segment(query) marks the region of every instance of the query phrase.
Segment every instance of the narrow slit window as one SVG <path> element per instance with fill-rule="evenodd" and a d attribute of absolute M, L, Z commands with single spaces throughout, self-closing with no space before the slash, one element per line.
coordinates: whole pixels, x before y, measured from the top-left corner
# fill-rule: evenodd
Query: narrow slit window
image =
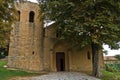
<path fill-rule="evenodd" d="M 88 50 L 87 55 L 87 57 L 90 61 L 91 57 L 90 52 Z"/>
<path fill-rule="evenodd" d="M 34 51 L 32 53 L 34 56 Z"/>
<path fill-rule="evenodd" d="M 20 21 L 20 14 L 21 14 L 19 10 L 18 12 L 18 21 Z"/>
<path fill-rule="evenodd" d="M 34 22 L 34 18 L 35 14 L 34 11 L 30 11 L 29 16 L 29 22 Z"/>

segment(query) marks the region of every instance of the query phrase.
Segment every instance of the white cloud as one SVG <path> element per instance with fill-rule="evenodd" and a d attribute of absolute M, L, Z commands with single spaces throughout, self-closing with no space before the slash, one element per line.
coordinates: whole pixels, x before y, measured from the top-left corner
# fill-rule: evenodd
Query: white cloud
<path fill-rule="evenodd" d="M 29 1 L 37 3 L 37 0 L 27 0 Z"/>
<path fill-rule="evenodd" d="M 105 56 L 113 56 L 117 54 L 120 54 L 120 49 L 116 50 L 111 50 L 108 45 L 103 45 L 104 50 L 107 50 L 108 51 L 108 55 Z"/>

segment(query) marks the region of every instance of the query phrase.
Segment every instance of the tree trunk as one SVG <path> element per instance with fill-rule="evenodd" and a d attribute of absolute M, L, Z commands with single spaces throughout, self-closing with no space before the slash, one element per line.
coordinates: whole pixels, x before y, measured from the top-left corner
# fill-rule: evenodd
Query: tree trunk
<path fill-rule="evenodd" d="M 100 77 L 99 62 L 99 49 L 97 44 L 93 43 L 91 44 L 92 48 L 92 60 L 93 72 L 93 76 L 98 77 Z"/>

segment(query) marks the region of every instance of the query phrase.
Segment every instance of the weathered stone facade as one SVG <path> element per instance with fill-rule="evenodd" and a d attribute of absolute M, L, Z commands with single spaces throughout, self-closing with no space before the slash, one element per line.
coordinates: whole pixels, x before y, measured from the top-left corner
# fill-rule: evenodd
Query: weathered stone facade
<path fill-rule="evenodd" d="M 25 3 L 15 3 L 16 9 L 17 9 L 19 13 L 18 16 L 20 16 L 20 21 L 17 21 L 13 26 L 13 31 L 11 32 L 10 43 L 9 55 L 8 64 L 11 67 L 19 68 L 23 69 L 32 70 L 36 71 L 44 69 L 42 68 L 44 67 L 40 64 L 43 63 L 41 59 L 42 56 L 41 56 L 43 52 L 43 45 L 42 47 L 43 42 L 42 40 L 43 34 L 42 36 L 43 27 L 42 22 L 39 21 L 38 16 L 39 6 L 37 4 L 28 2 L 23 2 Z M 30 22 L 30 12 L 33 12 L 34 18 L 34 22 Z"/>
<path fill-rule="evenodd" d="M 44 29 L 43 28 L 43 22 L 39 20 L 38 16 L 40 11 L 39 8 L 38 4 L 29 2 L 25 2 L 23 3 L 17 3 L 15 4 L 17 11 L 18 9 L 19 16 L 18 14 L 19 21 L 15 21 L 17 22 L 13 25 L 13 31 L 11 32 L 10 43 L 8 61 L 8 66 L 10 67 L 17 68 L 25 70 L 40 71 L 91 71 L 92 69 L 92 60 L 91 47 L 89 46 L 85 48 L 81 51 L 79 51 L 75 48 L 74 48 L 70 50 L 68 48 L 69 45 L 63 41 L 58 42 L 54 29 L 54 26 L 50 26 Z M 104 65 L 103 61 L 103 57 L 102 52 L 99 54 L 100 58 L 100 64 L 102 68 Z"/>

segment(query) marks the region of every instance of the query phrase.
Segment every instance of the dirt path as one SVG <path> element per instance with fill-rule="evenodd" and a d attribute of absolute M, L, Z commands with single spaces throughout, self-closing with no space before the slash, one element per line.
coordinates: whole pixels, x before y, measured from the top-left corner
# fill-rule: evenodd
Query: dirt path
<path fill-rule="evenodd" d="M 75 72 L 53 72 L 55 73 L 51 73 L 39 76 L 31 77 L 18 77 L 10 79 L 11 80 L 100 80 L 100 79 L 87 75 L 83 73 Z"/>

